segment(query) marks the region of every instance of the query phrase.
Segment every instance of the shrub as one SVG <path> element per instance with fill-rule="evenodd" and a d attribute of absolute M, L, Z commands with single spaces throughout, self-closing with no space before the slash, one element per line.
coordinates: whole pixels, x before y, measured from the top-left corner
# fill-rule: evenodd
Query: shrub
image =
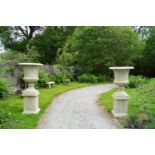
<path fill-rule="evenodd" d="M 39 71 L 39 79 L 37 85 L 37 86 L 41 87 L 45 87 L 46 84 L 49 80 L 48 74 L 43 71 Z"/>
<path fill-rule="evenodd" d="M 6 110 L 6 108 L 2 110 L 0 110 L 0 128 L 5 128 L 5 126 L 12 118 L 11 117 L 11 113 L 7 111 L 9 110 Z"/>
<path fill-rule="evenodd" d="M 0 99 L 3 99 L 7 97 L 9 93 L 9 89 L 10 85 L 6 79 L 2 78 L 0 78 Z"/>
<path fill-rule="evenodd" d="M 73 75 L 69 72 L 60 72 L 62 73 L 53 74 L 49 74 L 48 76 L 50 81 L 55 81 L 57 83 L 63 83 L 65 79 L 68 79 L 72 81 L 74 80 Z"/>
<path fill-rule="evenodd" d="M 29 56 L 24 53 L 19 52 L 10 50 L 8 51 L 4 53 L 3 52 L 1 56 L 3 60 L 3 61 L 12 60 L 19 63 L 20 62 L 31 62 L 31 61 L 30 57 L 27 57 Z"/>
<path fill-rule="evenodd" d="M 58 83 L 62 83 L 64 79 L 66 79 L 67 78 L 65 74 L 63 73 L 57 73 L 59 74 L 55 74 L 55 82 Z"/>
<path fill-rule="evenodd" d="M 97 77 L 95 75 L 89 74 L 84 74 L 78 77 L 79 82 L 84 82 L 97 83 Z"/>
<path fill-rule="evenodd" d="M 48 74 L 49 81 L 56 81 L 56 79 L 55 74 Z"/>
<path fill-rule="evenodd" d="M 97 77 L 97 81 L 100 82 L 104 82 L 109 80 L 110 79 L 106 76 L 108 75 L 98 75 Z"/>
<path fill-rule="evenodd" d="M 128 87 L 131 88 L 136 88 L 140 86 L 141 85 L 147 84 L 148 83 L 148 79 L 142 76 L 130 76 L 129 79 L 129 83 Z"/>
<path fill-rule="evenodd" d="M 74 81 L 74 78 L 72 73 L 68 71 L 66 73 L 65 71 L 66 78 L 72 80 L 70 81 Z"/>

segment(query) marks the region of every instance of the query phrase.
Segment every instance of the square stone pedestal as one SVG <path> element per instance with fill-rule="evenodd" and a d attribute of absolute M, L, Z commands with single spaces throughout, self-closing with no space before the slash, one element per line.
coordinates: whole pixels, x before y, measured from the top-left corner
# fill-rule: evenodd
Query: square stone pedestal
<path fill-rule="evenodd" d="M 113 108 L 112 113 L 114 117 L 119 118 L 126 117 L 128 114 L 128 102 L 129 96 L 126 94 L 117 94 L 117 93 L 113 95 Z"/>
<path fill-rule="evenodd" d="M 34 89 L 32 90 L 33 89 L 29 90 L 31 89 L 26 89 L 25 92 L 24 90 L 22 95 L 24 99 L 23 98 L 24 110 L 22 113 L 25 114 L 35 114 L 39 112 L 40 111 L 39 106 L 39 100 L 38 102 L 39 98 L 39 91 L 38 91 Z"/>

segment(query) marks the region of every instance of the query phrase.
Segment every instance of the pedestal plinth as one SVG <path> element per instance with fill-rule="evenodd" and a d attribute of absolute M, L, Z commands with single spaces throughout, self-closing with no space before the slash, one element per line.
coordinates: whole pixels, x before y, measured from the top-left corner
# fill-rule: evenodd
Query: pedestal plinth
<path fill-rule="evenodd" d="M 128 105 L 129 95 L 122 90 L 120 91 L 119 89 L 121 88 L 118 88 L 118 92 L 117 92 L 112 95 L 113 99 L 113 108 L 112 113 L 114 116 L 118 118 L 127 116 L 128 114 Z"/>
<path fill-rule="evenodd" d="M 24 109 L 23 114 L 35 114 L 39 112 L 40 111 L 39 106 L 39 93 L 40 95 L 39 91 L 33 88 L 26 88 L 28 89 L 24 90 L 22 94 L 23 98 L 23 107 Z"/>

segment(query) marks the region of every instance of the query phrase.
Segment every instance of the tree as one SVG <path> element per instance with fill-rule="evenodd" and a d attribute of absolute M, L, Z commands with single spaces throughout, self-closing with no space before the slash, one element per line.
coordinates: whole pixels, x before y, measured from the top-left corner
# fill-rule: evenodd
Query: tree
<path fill-rule="evenodd" d="M 94 74 L 107 73 L 108 71 L 108 67 L 113 66 L 121 66 L 128 65 L 132 64 L 132 61 L 137 58 L 139 53 L 140 49 L 141 40 L 139 38 L 137 33 L 133 31 L 130 27 L 77 27 L 68 43 L 69 45 L 68 44 L 69 51 L 74 53 L 76 58 L 76 60 L 74 64 L 78 70 L 82 73 L 87 72 L 96 73 Z"/>
<path fill-rule="evenodd" d="M 155 75 L 155 60 L 154 62 L 155 58 L 155 27 L 150 27 L 149 30 L 148 34 L 149 33 L 148 39 L 147 37 L 146 41 L 143 53 L 142 52 L 142 56 L 138 64 L 139 70 L 136 72 L 139 74 L 141 74 L 145 76 L 154 77 Z"/>
<path fill-rule="evenodd" d="M 55 26 L 51 27 L 46 27 L 46 28 L 42 34 L 35 35 L 37 36 L 32 40 L 32 44 L 36 47 L 36 49 L 39 53 L 41 57 L 40 58 L 40 62 L 49 64 L 53 64 L 55 61 L 57 54 L 58 50 L 61 51 L 60 49 L 64 46 L 66 41 L 70 36 L 73 32 L 74 31 L 74 27 L 62 27 Z"/>
<path fill-rule="evenodd" d="M 149 33 L 149 28 L 151 27 L 147 26 L 131 26 L 131 27 L 134 31 L 138 33 L 138 34 L 142 39 L 146 39 L 148 37 Z"/>
<path fill-rule="evenodd" d="M 0 37 L 2 41 L 5 46 L 5 48 L 6 48 L 22 52 L 27 52 L 27 45 L 28 45 L 30 40 L 38 33 L 40 33 L 43 29 L 43 27 L 39 26 L 9 26 L 7 27 L 3 26 L 1 27 L 0 28 Z"/>

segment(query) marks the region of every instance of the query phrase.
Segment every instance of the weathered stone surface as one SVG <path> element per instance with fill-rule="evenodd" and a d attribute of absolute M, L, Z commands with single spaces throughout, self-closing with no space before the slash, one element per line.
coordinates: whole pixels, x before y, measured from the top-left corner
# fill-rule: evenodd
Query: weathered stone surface
<path fill-rule="evenodd" d="M 117 92 L 113 94 L 113 108 L 112 113 L 115 117 L 119 118 L 124 117 L 128 115 L 128 101 L 129 97 L 127 93 L 124 90 L 124 86 L 125 86 L 129 83 L 128 78 L 130 69 L 134 69 L 134 67 L 110 67 L 110 69 L 112 69 L 114 73 L 114 83 L 118 86 L 118 90 Z"/>
<path fill-rule="evenodd" d="M 39 94 L 39 91 L 34 88 L 35 81 L 36 82 L 37 82 L 39 78 L 38 77 L 38 71 L 40 66 L 44 66 L 42 64 L 36 63 L 21 63 L 18 65 L 22 66 L 24 73 L 24 81 L 28 83 L 28 88 L 23 91 L 22 95 L 24 99 L 23 98 L 24 109 L 23 114 L 35 114 L 39 112 L 40 111 L 39 106 L 39 102 L 38 98 Z"/>

